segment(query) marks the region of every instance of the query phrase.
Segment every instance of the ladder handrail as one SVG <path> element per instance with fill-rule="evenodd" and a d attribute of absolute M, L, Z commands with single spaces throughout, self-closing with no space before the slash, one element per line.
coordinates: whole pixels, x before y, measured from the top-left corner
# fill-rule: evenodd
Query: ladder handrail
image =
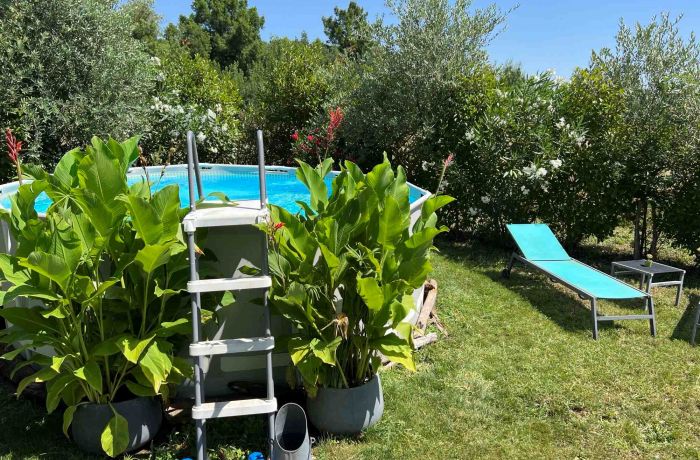
<path fill-rule="evenodd" d="M 191 130 L 187 132 L 187 149 L 188 171 L 188 184 L 189 188 L 190 210 L 192 211 L 196 210 L 196 203 L 194 191 L 196 184 L 199 200 L 203 199 L 204 195 L 200 173 L 200 169 L 195 134 Z"/>
<path fill-rule="evenodd" d="M 266 177 L 265 158 L 263 138 L 263 134 L 262 130 L 257 130 L 257 138 L 258 160 L 259 177 L 260 195 L 260 209 L 265 209 L 267 206 Z"/>
<path fill-rule="evenodd" d="M 265 412 L 254 412 L 238 413 L 238 415 L 247 415 L 251 413 L 268 413 L 268 440 L 270 456 L 272 454 L 275 418 L 275 412 L 266 412 L 271 408 L 276 411 L 277 403 L 275 398 L 272 360 L 273 346 L 265 350 L 265 360 L 267 393 L 266 406 L 254 408 L 256 411 L 263 410 Z M 200 201 L 203 196 L 195 134 L 188 130 L 187 137 L 188 180 L 191 212 L 196 210 L 195 188 L 196 186 Z M 194 364 L 195 410 L 211 404 L 205 404 L 204 382 L 206 373 L 206 356 L 196 354 Z M 188 283 L 188 290 L 191 296 L 192 320 L 192 345 L 201 345 L 201 318 L 202 298 L 199 291 L 189 288 L 194 283 Z M 206 419 L 217 417 L 212 413 L 205 412 L 201 417 L 195 417 L 195 442 L 196 456 L 198 460 L 207 460 L 206 437 Z M 267 208 L 266 173 L 262 130 L 256 132 L 257 139 L 260 194 L 260 210 Z M 189 263 L 190 267 L 190 281 L 194 282 L 199 280 L 199 269 L 197 260 L 195 235 L 196 227 L 186 227 Z M 273 339 L 271 328 L 270 307 L 268 303 L 269 283 L 264 286 L 263 305 L 264 335 L 265 339 Z M 267 237 L 260 233 L 262 256 L 261 271 L 263 276 L 267 277 L 269 272 Z M 260 286 L 250 286 L 244 289 L 260 289 Z M 226 349 L 227 352 L 238 353 L 239 351 Z M 236 415 L 232 410 L 228 415 L 223 416 Z"/>

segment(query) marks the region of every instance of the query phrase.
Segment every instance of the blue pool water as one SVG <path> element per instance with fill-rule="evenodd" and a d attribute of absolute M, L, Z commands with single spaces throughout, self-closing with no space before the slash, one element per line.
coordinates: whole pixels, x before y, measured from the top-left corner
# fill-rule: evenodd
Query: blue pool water
<path fill-rule="evenodd" d="M 232 200 L 259 200 L 259 186 L 257 169 L 232 166 L 203 166 L 201 173 L 202 181 L 205 196 L 213 192 L 222 192 Z M 281 169 L 267 172 L 266 176 L 268 199 L 270 203 L 283 207 L 293 213 L 300 211 L 300 206 L 295 202 L 300 201 L 308 203 L 310 196 L 304 185 L 297 180 L 294 170 Z M 161 171 L 149 172 L 154 192 L 170 184 L 179 184 L 181 203 L 185 206 L 189 205 L 189 196 L 187 178 L 187 172 L 183 169 L 168 169 L 162 179 L 158 179 Z M 35 209 L 39 212 L 46 212 L 52 201 L 43 192 L 36 200 Z M 423 195 L 422 191 L 413 186 L 409 186 L 411 204 Z M 143 172 L 130 175 L 127 181 L 131 184 L 144 180 Z M 9 196 L 4 196 L 0 203 L 3 207 L 10 208 Z M 333 176 L 328 176 L 325 181 L 330 192 Z"/>

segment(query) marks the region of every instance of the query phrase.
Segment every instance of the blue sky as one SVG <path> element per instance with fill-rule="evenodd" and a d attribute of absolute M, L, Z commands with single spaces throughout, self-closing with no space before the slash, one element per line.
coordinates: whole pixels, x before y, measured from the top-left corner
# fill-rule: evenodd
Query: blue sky
<path fill-rule="evenodd" d="M 629 24 L 636 22 L 647 23 L 656 14 L 662 11 L 670 11 L 672 15 L 684 14 L 680 29 L 686 34 L 700 31 L 700 0 L 550 0 L 475 0 L 476 7 L 495 3 L 505 11 L 520 3 L 519 7 L 509 14 L 504 29 L 489 46 L 489 52 L 492 60 L 497 63 L 512 62 L 521 64 L 526 71 L 533 72 L 553 69 L 562 76 L 568 76 L 576 66 L 585 66 L 588 62 L 591 50 L 614 45 L 614 37 L 621 17 Z M 249 5 L 256 7 L 265 18 L 265 27 L 262 34 L 265 39 L 274 36 L 298 37 L 304 30 L 311 39 L 318 37 L 325 39 L 320 17 L 332 15 L 334 5 L 346 7 L 350 0 L 249 0 Z M 163 18 L 163 23 L 175 22 L 180 14 L 189 14 L 192 0 L 155 0 L 155 8 Z M 382 0 L 355 0 L 369 12 L 370 18 L 387 13 Z"/>

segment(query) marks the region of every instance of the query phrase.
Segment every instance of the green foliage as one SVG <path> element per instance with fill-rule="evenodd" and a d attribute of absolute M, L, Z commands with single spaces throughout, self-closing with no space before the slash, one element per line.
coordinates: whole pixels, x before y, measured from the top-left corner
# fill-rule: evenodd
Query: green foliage
<path fill-rule="evenodd" d="M 250 102 L 247 108 L 246 123 L 250 128 L 260 128 L 266 132 L 267 157 L 269 164 L 293 165 L 292 144 L 292 135 L 294 131 L 305 126 L 318 115 L 327 116 L 325 107 L 331 95 L 332 67 L 331 54 L 321 42 L 317 41 L 311 43 L 283 38 L 271 40 L 251 70 L 246 92 Z M 255 157 L 251 149 L 250 161 L 254 161 Z"/>
<path fill-rule="evenodd" d="M 54 1 L 29 0 L 18 2 L 5 2 L 0 21 L 0 59 L 3 63 L 3 71 L 0 75 L 0 126 L 13 128 L 25 144 L 24 152 L 31 160 L 53 165 L 64 151 L 88 142 L 93 133 L 126 137 L 128 133 L 141 131 L 148 126 L 148 99 L 154 85 L 154 70 L 142 43 L 133 38 L 129 15 L 122 11 L 113 9 L 110 3 L 84 0 L 58 0 Z"/>
<path fill-rule="evenodd" d="M 151 53 L 155 52 L 159 35 L 161 18 L 155 11 L 153 5 L 153 0 L 129 0 L 120 7 L 120 10 L 128 16 L 132 26 L 132 37 L 145 43 L 148 49 Z"/>
<path fill-rule="evenodd" d="M 413 307 L 412 292 L 422 285 L 431 269 L 429 259 L 433 238 L 448 229 L 437 226 L 436 210 L 453 200 L 444 196 L 432 197 L 423 205 L 423 214 L 410 226 L 409 193 L 404 170 L 400 166 L 394 173 L 387 159 L 365 175 L 354 163 L 345 162 L 340 173 L 333 179 L 330 195 L 324 179 L 332 168 L 333 160 L 328 159 L 315 168 L 301 161 L 296 176 L 309 190 L 311 199 L 304 212 L 294 215 L 279 207 L 271 205 L 272 223 L 261 225 L 271 239 L 270 270 L 274 279 L 270 298 L 277 311 L 296 326 L 297 332 L 284 342 L 309 394 L 314 395 L 318 387 L 346 388 L 361 385 L 376 373 L 380 365 L 379 353 L 410 369 L 414 369 L 411 324 L 403 322 Z"/>
<path fill-rule="evenodd" d="M 186 163 L 186 131 L 191 130 L 198 135 L 198 148 L 200 159 L 207 162 L 230 163 L 237 160 L 237 154 L 240 149 L 241 133 L 239 115 L 242 105 L 242 100 L 239 94 L 238 86 L 229 72 L 221 71 L 217 64 L 199 55 L 192 57 L 185 50 L 178 46 L 164 46 L 159 49 L 158 58 L 154 59 L 159 70 L 158 93 L 153 98 L 151 105 L 152 128 L 145 134 L 143 144 L 145 153 L 153 157 L 156 163 Z"/>
<path fill-rule="evenodd" d="M 235 63 L 242 71 L 247 71 L 259 53 L 262 43 L 260 37 L 260 31 L 264 24 L 264 18 L 258 15 L 257 9 L 253 7 L 249 8 L 247 0 L 194 0 L 193 5 L 194 13 L 191 17 L 202 29 L 208 33 L 211 46 L 210 58 L 225 68 Z"/>
<path fill-rule="evenodd" d="M 454 91 L 465 72 L 486 63 L 487 55 L 485 49 L 496 28 L 503 20 L 503 15 L 493 6 L 483 9 L 471 10 L 470 0 L 401 0 L 387 2 L 397 19 L 395 24 L 379 22 L 372 26 L 372 35 L 377 44 L 363 58 L 357 86 L 351 94 L 347 109 L 346 136 L 362 163 L 373 164 L 379 160 L 384 149 L 391 154 L 393 160 L 406 166 L 412 175 L 422 161 L 447 155 L 441 142 L 443 135 L 461 127 L 453 127 L 453 121 L 457 108 L 452 98 Z"/>
<path fill-rule="evenodd" d="M 333 17 L 322 17 L 325 34 L 327 35 L 329 43 L 336 46 L 344 52 L 353 57 L 358 57 L 363 55 L 371 45 L 372 41 L 370 37 L 370 28 L 367 18 L 367 12 L 355 2 L 351 1 L 346 10 L 335 6 Z"/>
<path fill-rule="evenodd" d="M 211 52 L 211 42 L 209 34 L 204 30 L 190 17 L 180 16 L 179 21 L 177 25 L 172 24 L 168 24 L 164 32 L 164 36 L 166 40 L 173 45 L 181 46 L 188 50 L 192 56 L 201 56 L 209 59 Z"/>
<path fill-rule="evenodd" d="M 679 18 L 673 21 L 668 14 L 663 14 L 646 25 L 637 24 L 633 30 L 621 22 L 615 50 L 603 49 L 592 57 L 591 67 L 600 71 L 605 77 L 623 90 L 623 101 L 622 121 L 624 129 L 621 138 L 625 151 L 624 189 L 629 191 L 628 209 L 636 209 L 640 244 L 640 253 L 656 252 L 662 227 L 673 228 L 677 221 L 663 223 L 666 210 L 675 207 L 685 195 L 677 196 L 678 185 L 687 179 L 687 169 L 697 164 L 697 154 L 700 143 L 700 106 L 697 101 L 700 96 L 700 47 L 693 34 L 686 40 L 681 34 L 678 27 Z M 696 246 L 692 245 L 688 248 L 694 250 Z M 651 218 L 646 217 L 651 210 Z"/>
<path fill-rule="evenodd" d="M 21 186 L 13 197 L 11 210 L 4 216 L 16 243 L 15 254 L 0 254 L 0 265 L 4 289 L 0 316 L 13 325 L 0 333 L 2 343 L 28 343 L 18 350 L 50 347 L 54 353 L 51 357 L 36 353 L 25 363 L 41 365 L 41 370 L 20 381 L 18 395 L 32 382 L 47 382 L 47 412 L 53 412 L 62 401 L 68 408 L 64 420 L 64 432 L 69 427 L 77 405 L 85 402 L 110 403 L 127 391 L 139 396 L 170 396 L 169 385 L 180 382 L 190 371 L 189 362 L 174 355 L 173 337 L 189 331 L 187 297 L 180 294 L 188 278 L 188 267 L 180 224 L 182 213 L 177 185 L 170 185 L 152 195 L 147 183 L 128 186 L 125 173 L 138 155 L 137 137 L 118 144 L 113 138 L 105 142 L 95 137 L 85 150 L 76 149 L 64 154 L 51 176 L 41 169 L 33 168 L 34 180 Z M 115 415 L 102 435 L 102 445 L 111 457 L 121 453 L 128 441 L 123 419 Z M 34 210 L 35 199 L 43 191 L 53 202 L 43 219 Z M 17 351 L 2 356 L 10 360 Z M 12 306 L 17 300 L 23 306 Z"/>

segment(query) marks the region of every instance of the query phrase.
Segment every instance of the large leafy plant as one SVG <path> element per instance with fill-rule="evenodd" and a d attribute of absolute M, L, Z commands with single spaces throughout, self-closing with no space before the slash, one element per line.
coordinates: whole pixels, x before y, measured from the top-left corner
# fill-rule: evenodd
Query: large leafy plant
<path fill-rule="evenodd" d="M 10 360 L 24 351 L 46 346 L 53 351 L 52 356 L 35 353 L 21 365 L 39 365 L 42 369 L 20 381 L 17 394 L 32 382 L 47 382 L 47 411 L 55 411 L 61 402 L 65 403 L 64 428 L 66 432 L 79 405 L 85 403 L 111 403 L 133 396 L 169 396 L 169 384 L 179 382 L 190 370 L 189 362 L 174 356 L 173 341 L 176 335 L 189 331 L 186 297 L 179 293 L 188 278 L 186 252 L 180 224 L 182 213 L 177 185 L 170 185 L 153 194 L 145 181 L 128 186 L 127 169 L 138 156 L 137 137 L 121 143 L 93 138 L 91 146 L 66 152 L 51 175 L 39 168 L 27 167 L 26 174 L 34 179 L 20 186 L 5 217 L 16 244 L 15 254 L 0 254 L 0 269 L 5 286 L 0 313 L 12 326 L 0 332 L 3 343 L 22 344 L 2 357 Z M 102 434 L 102 447 L 111 457 L 123 452 L 128 444 L 127 421 L 114 410 L 114 415 Z M 44 192 L 53 202 L 41 218 L 35 210 L 35 200 Z M 16 299 L 25 306 L 11 306 Z"/>
<path fill-rule="evenodd" d="M 318 387 L 347 388 L 362 385 L 376 373 L 380 365 L 380 354 L 413 370 L 412 324 L 403 321 L 414 306 L 412 294 L 424 281 L 431 270 L 429 259 L 434 237 L 448 229 L 437 225 L 436 210 L 452 201 L 450 196 L 433 196 L 424 203 L 419 218 L 411 225 L 409 191 L 404 170 L 400 167 L 394 172 L 386 159 L 365 175 L 354 163 L 347 161 L 332 182 L 330 195 L 326 178 L 334 162 L 330 158 L 315 168 L 301 161 L 296 175 L 310 191 L 310 203 L 299 202 L 304 212 L 293 214 L 278 206 L 271 205 L 271 223 L 261 225 L 271 238 L 270 271 L 274 280 L 270 296 L 273 306 L 296 326 L 296 331 L 286 342 L 286 346 L 309 394 L 313 396 Z"/>

